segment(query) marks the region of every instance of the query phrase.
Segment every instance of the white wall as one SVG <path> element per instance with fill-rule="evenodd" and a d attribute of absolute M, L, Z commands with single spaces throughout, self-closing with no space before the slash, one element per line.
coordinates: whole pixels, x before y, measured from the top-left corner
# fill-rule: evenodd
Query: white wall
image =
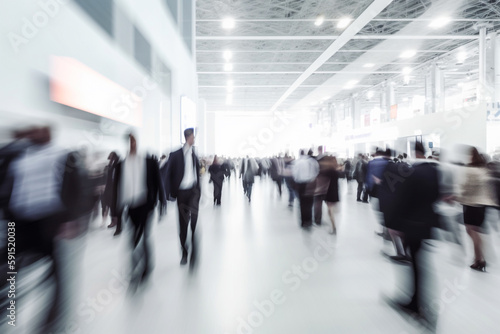
<path fill-rule="evenodd" d="M 0 39 L 0 62 L 2 77 L 0 81 L 0 127 L 9 128 L 13 125 L 25 125 L 46 120 L 58 126 L 59 142 L 67 146 L 76 146 L 86 142 L 91 148 L 106 149 L 123 145 L 123 137 L 117 135 L 129 127 L 113 122 L 106 122 L 102 118 L 93 116 L 76 118 L 72 115 L 60 114 L 69 110 L 49 100 L 48 80 L 50 71 L 50 57 L 54 55 L 74 58 L 109 79 L 129 90 L 142 86 L 146 75 L 144 71 L 131 56 L 124 54 L 113 39 L 107 35 L 103 30 L 76 5 L 70 1 L 54 0 L 41 0 L 42 3 L 58 4 L 50 7 L 51 16 L 45 14 L 38 1 L 18 0 L 9 2 L 8 8 L 0 12 L 0 35 L 6 36 L 13 32 L 22 38 L 22 43 L 14 47 L 7 37 Z M 172 71 L 172 108 L 163 108 L 168 111 L 172 110 L 172 115 L 163 115 L 173 144 L 177 145 L 180 137 L 179 120 L 180 95 L 186 95 L 197 101 L 197 83 L 195 65 L 161 0 L 149 0 L 133 1 L 121 0 L 115 2 L 128 12 L 132 21 L 137 25 L 156 51 Z M 158 88 L 148 90 L 143 102 L 144 122 L 143 127 L 139 129 L 141 140 L 139 145 L 157 154 L 160 147 L 160 127 L 158 123 L 161 104 L 166 98 Z M 30 35 L 26 35 L 28 25 L 38 18 L 39 27 L 35 26 Z"/>

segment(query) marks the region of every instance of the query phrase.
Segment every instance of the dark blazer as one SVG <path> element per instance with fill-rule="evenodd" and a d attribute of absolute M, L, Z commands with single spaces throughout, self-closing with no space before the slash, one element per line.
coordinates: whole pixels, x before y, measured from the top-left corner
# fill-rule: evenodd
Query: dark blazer
<path fill-rule="evenodd" d="M 167 165 L 167 169 L 163 180 L 166 194 L 172 198 L 177 198 L 178 193 L 181 182 L 184 176 L 185 163 L 183 150 L 182 148 L 178 150 L 171 153 L 168 160 Z M 201 168 L 199 160 L 193 149 L 193 163 L 195 164 L 197 181 L 196 184 L 196 188 L 200 190 L 200 170 Z"/>
<path fill-rule="evenodd" d="M 147 175 L 146 179 L 147 187 L 147 193 L 146 208 L 149 210 L 153 210 L 155 207 L 159 199 L 160 189 L 160 179 L 159 166 L 157 161 L 150 157 L 146 157 L 146 171 Z M 113 204 L 117 211 L 115 212 L 120 212 L 119 210 L 123 208 L 118 207 L 120 203 L 117 203 L 118 196 L 118 186 L 120 183 L 122 176 L 123 160 L 116 165 L 115 174 L 115 181 L 113 189 Z"/>

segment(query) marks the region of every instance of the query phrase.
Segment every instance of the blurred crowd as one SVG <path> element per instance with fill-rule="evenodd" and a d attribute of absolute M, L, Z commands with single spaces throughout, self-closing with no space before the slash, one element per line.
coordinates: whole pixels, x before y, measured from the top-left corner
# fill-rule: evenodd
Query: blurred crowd
<path fill-rule="evenodd" d="M 483 236 L 488 230 L 486 216 L 493 215 L 498 223 L 500 200 L 500 159 L 482 154 L 474 147 L 465 148 L 465 161 L 444 161 L 444 153 L 432 152 L 430 156 L 422 143 L 415 143 L 411 158 L 405 152 L 397 155 L 389 149 L 376 148 L 371 154 L 359 154 L 355 157 L 341 159 L 319 147 L 299 150 L 297 158 L 288 153 L 269 157 L 198 157 L 195 147 L 194 129 L 184 130 L 185 144 L 178 150 L 158 158 L 141 152 L 137 135 L 132 132 L 125 134 L 129 152 L 123 158 L 115 151 L 109 153 L 105 166 L 84 151 L 65 150 L 54 143 L 50 127 L 41 126 L 14 131 L 12 142 L 0 149 L 0 196 L 2 228 L 6 229 L 6 222 L 14 222 L 16 229 L 16 262 L 18 271 L 45 258 L 52 264 L 40 283 L 52 284 L 55 288 L 40 333 L 47 333 L 60 325 L 68 298 L 66 286 L 71 279 L 64 269 L 66 260 L 56 246 L 61 240 L 81 237 L 89 228 L 89 224 L 99 217 L 102 225 L 109 220 L 108 228 L 113 228 L 115 237 L 121 235 L 125 221 L 131 225 L 130 244 L 132 252 L 129 292 L 133 292 L 149 278 L 154 266 L 151 259 L 151 225 L 157 209 L 160 217 L 166 215 L 168 201 L 177 201 L 181 265 L 197 263 L 197 224 L 202 181 L 206 174 L 213 187 L 213 202 L 216 207 L 221 205 L 223 184 L 231 179 L 240 178 L 244 194 L 250 204 L 255 178 L 270 179 L 275 185 L 278 196 L 287 193 L 287 203 L 291 209 L 298 200 L 300 227 L 307 231 L 313 226 L 323 224 L 323 207 L 327 209 L 329 230 L 332 235 L 337 235 L 336 216 L 339 210 L 341 180 L 349 185 L 356 181 L 356 201 L 372 205 L 380 223 L 376 233 L 393 244 L 394 254 L 384 254 L 395 262 L 410 266 L 413 278 L 410 301 L 388 301 L 394 308 L 417 317 L 432 328 L 438 319 L 427 307 L 422 285 L 426 282 L 423 272 L 422 248 L 424 240 L 435 238 L 434 229 L 446 230 L 454 243 L 463 249 L 465 244 L 460 235 L 462 223 L 472 241 L 474 254 L 470 269 L 486 272 L 487 260 L 483 247 Z M 2 276 L 0 304 L 3 320 L 8 301 L 3 292 L 7 288 L 6 277 Z M 6 243 L 2 245 L 3 259 L 7 258 Z M 5 263 L 1 263 L 1 275 L 6 275 Z"/>

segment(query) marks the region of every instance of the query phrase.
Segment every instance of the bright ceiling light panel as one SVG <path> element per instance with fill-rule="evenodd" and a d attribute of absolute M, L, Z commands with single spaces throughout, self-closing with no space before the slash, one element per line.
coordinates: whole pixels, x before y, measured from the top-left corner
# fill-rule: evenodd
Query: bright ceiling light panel
<path fill-rule="evenodd" d="M 323 24 L 324 20 L 324 16 L 322 15 L 321 15 L 317 17 L 314 23 L 316 27 L 317 26 L 321 26 Z"/>
<path fill-rule="evenodd" d="M 370 99 L 374 97 L 374 92 L 372 91 L 368 91 L 366 95 L 367 98 Z"/>
<path fill-rule="evenodd" d="M 408 67 L 404 67 L 402 71 L 402 72 L 404 75 L 408 75 L 412 72 L 412 68 Z"/>
<path fill-rule="evenodd" d="M 439 17 L 432 21 L 431 22 L 429 25 L 430 28 L 437 29 L 443 27 L 452 21 L 451 20 L 449 17 Z"/>
<path fill-rule="evenodd" d="M 224 51 L 223 56 L 223 57 L 226 61 L 230 61 L 228 60 L 232 59 L 233 54 L 232 53 L 231 51 L 228 50 Z"/>
<path fill-rule="evenodd" d="M 232 71 L 233 69 L 233 65 L 228 63 L 229 64 L 225 64 L 224 66 L 224 70 L 227 71 Z"/>
<path fill-rule="evenodd" d="M 400 58 L 405 58 L 405 59 L 413 57 L 416 55 L 416 51 L 414 50 L 408 50 L 401 53 Z"/>
<path fill-rule="evenodd" d="M 374 67 L 374 64 L 372 63 L 366 63 L 368 64 L 364 64 L 363 67 L 366 68 L 370 68 Z"/>
<path fill-rule="evenodd" d="M 225 29 L 233 29 L 235 26 L 235 20 L 229 16 L 222 21 L 222 27 Z"/>
<path fill-rule="evenodd" d="M 348 17 L 346 17 L 341 19 L 340 19 L 337 24 L 337 28 L 342 29 L 346 28 L 351 23 L 352 19 Z"/>
<path fill-rule="evenodd" d="M 226 105 L 231 105 L 233 101 L 233 96 L 234 95 L 230 94 L 226 96 Z"/>

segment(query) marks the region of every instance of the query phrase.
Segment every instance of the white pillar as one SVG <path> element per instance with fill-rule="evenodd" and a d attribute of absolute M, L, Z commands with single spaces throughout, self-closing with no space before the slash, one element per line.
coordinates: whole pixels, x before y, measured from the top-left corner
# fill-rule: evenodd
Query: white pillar
<path fill-rule="evenodd" d="M 477 91 L 477 102 L 484 102 L 485 97 L 486 73 L 486 26 L 481 26 L 479 32 L 479 74 L 478 72 L 479 77 Z"/>
<path fill-rule="evenodd" d="M 500 32 L 497 32 L 496 36 L 494 40 L 494 71 L 495 75 L 494 82 L 494 88 L 495 96 L 494 100 L 493 100 L 495 104 L 499 104 L 500 102 Z"/>

